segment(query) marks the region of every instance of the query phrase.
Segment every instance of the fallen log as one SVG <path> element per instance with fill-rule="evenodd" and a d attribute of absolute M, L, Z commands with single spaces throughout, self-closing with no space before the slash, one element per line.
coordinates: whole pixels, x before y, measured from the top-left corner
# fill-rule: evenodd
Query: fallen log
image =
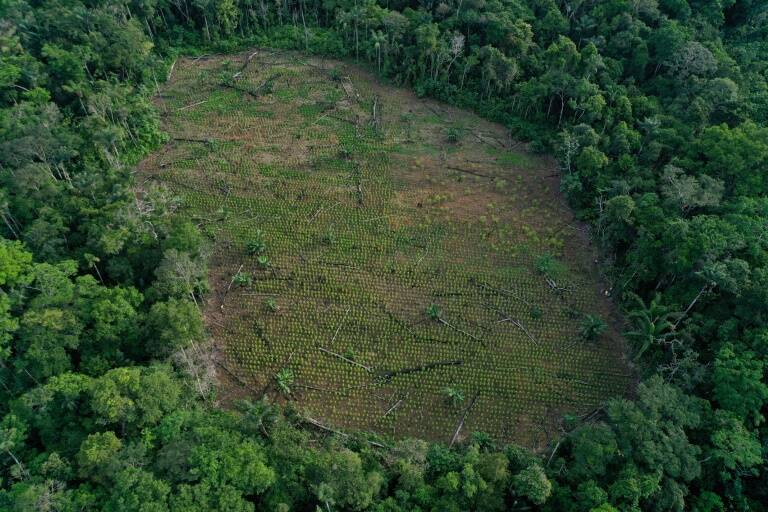
<path fill-rule="evenodd" d="M 453 446 L 457 440 L 461 430 L 469 413 L 472 409 L 476 403 L 479 397 L 479 392 L 473 398 L 470 403 L 464 411 L 458 424 L 455 430 L 449 445 L 449 448 Z"/>
<path fill-rule="evenodd" d="M 387 371 L 382 373 L 382 378 L 389 381 L 392 377 L 425 371 L 426 371 L 440 367 L 447 366 L 459 366 L 465 363 L 461 360 L 449 360 L 447 361 L 440 361 L 426 364 L 414 367 L 410 367 L 396 370 Z"/>
<path fill-rule="evenodd" d="M 301 418 L 304 422 L 308 423 L 320 429 L 346 438 L 349 437 L 349 434 L 339 431 L 327 426 L 312 418 L 307 416 Z M 366 442 L 372 445 L 381 448 L 388 448 L 381 443 L 374 441 L 370 440 L 366 440 Z"/>
<path fill-rule="evenodd" d="M 383 416 L 384 417 L 386 417 L 404 402 L 404 399 L 400 399 L 397 401 L 387 410 Z"/>
<path fill-rule="evenodd" d="M 195 106 L 206 103 L 209 100 L 203 100 L 175 109 L 178 111 L 179 111 L 194 107 Z"/>
<path fill-rule="evenodd" d="M 373 368 L 362 364 L 352 360 L 342 355 L 324 348 L 325 347 L 317 347 L 322 352 L 338 358 L 348 363 L 362 368 L 371 374 L 373 372 Z"/>
<path fill-rule="evenodd" d="M 171 138 L 172 141 L 183 142 L 195 143 L 208 144 L 212 144 L 216 142 L 216 139 L 206 138 L 199 138 L 201 139 L 196 138 L 176 137 Z"/>
<path fill-rule="evenodd" d="M 447 166 L 448 169 L 472 175 L 489 179 L 492 179 L 496 177 L 492 176 L 476 172 L 476 171 L 471 170 L 452 166 Z"/>

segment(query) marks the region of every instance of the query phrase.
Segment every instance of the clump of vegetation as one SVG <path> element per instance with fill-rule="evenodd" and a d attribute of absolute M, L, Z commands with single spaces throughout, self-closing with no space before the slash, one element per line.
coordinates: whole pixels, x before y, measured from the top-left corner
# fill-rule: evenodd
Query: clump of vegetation
<path fill-rule="evenodd" d="M 602 318 L 596 315 L 588 314 L 584 316 L 579 328 L 579 336 L 586 341 L 596 341 L 606 331 L 608 326 Z"/>
<path fill-rule="evenodd" d="M 292 369 L 288 368 L 283 368 L 276 373 L 275 377 L 275 381 L 280 392 L 286 395 L 290 395 L 292 392 L 291 386 L 292 387 L 295 381 L 295 374 Z"/>
<path fill-rule="evenodd" d="M 436 304 L 430 304 L 426 310 L 426 314 L 428 318 L 435 321 L 439 321 L 442 317 L 442 311 L 440 307 Z"/>
<path fill-rule="evenodd" d="M 257 259 L 257 265 L 262 269 L 266 269 L 270 267 L 271 266 L 271 262 L 268 256 L 264 255 L 260 255 Z"/>
<path fill-rule="evenodd" d="M 460 141 L 461 137 L 461 132 L 458 128 L 454 127 L 449 127 L 446 131 L 446 141 L 450 144 L 456 144 Z"/>
<path fill-rule="evenodd" d="M 246 249 L 248 254 L 254 256 L 260 256 L 265 254 L 267 247 L 264 235 L 261 230 L 257 230 L 253 238 L 248 241 L 246 245 Z"/>
<path fill-rule="evenodd" d="M 463 392 L 460 388 L 453 386 L 448 386 L 443 389 L 443 394 L 446 399 L 451 406 L 458 406 L 465 401 L 465 396 Z"/>
<path fill-rule="evenodd" d="M 537 272 L 551 279 L 557 280 L 566 274 L 567 270 L 565 265 L 551 254 L 547 253 L 540 256 L 535 260 L 534 266 Z"/>
<path fill-rule="evenodd" d="M 333 229 L 329 229 L 325 232 L 324 232 L 320 239 L 321 243 L 328 246 L 336 244 L 337 239 L 336 235 Z"/>
<path fill-rule="evenodd" d="M 233 279 L 233 283 L 238 286 L 247 287 L 251 286 L 253 282 L 252 277 L 249 273 L 243 272 L 238 272 Z"/>
<path fill-rule="evenodd" d="M 276 299 L 274 298 L 267 298 L 264 302 L 265 307 L 270 311 L 272 312 L 276 312 L 280 309 Z"/>

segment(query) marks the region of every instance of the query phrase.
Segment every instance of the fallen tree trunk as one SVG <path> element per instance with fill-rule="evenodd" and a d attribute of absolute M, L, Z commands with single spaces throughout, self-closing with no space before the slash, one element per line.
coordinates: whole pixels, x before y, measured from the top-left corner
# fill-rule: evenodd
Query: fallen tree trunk
<path fill-rule="evenodd" d="M 463 365 L 463 360 L 449 360 L 447 361 L 442 361 L 425 364 L 420 366 L 404 368 L 403 369 L 387 371 L 382 374 L 382 376 L 386 381 L 396 376 L 397 376 L 426 371 L 440 367 L 447 366 L 458 366 Z"/>
<path fill-rule="evenodd" d="M 342 355 L 324 348 L 322 347 L 317 347 L 320 351 L 330 355 L 338 358 L 348 363 L 359 367 L 365 370 L 370 373 L 373 372 L 373 368 L 362 364 L 352 360 Z"/>
<path fill-rule="evenodd" d="M 492 176 L 476 172 L 476 171 L 471 170 L 452 166 L 447 166 L 448 169 L 476 176 L 491 179 L 495 177 L 493 176 Z"/>
<path fill-rule="evenodd" d="M 453 446 L 457 440 L 461 430 L 463 426 L 468 415 L 476 403 L 479 397 L 479 393 L 473 397 L 470 403 L 464 411 L 456 428 L 453 435 L 449 445 L 449 448 Z"/>

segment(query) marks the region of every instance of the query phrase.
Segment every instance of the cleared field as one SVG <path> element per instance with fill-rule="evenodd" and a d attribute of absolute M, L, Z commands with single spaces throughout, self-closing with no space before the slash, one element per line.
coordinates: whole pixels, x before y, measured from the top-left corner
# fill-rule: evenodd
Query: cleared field
<path fill-rule="evenodd" d="M 213 242 L 211 282 L 214 289 L 206 307 L 207 324 L 221 351 L 223 398 L 265 392 L 277 399 L 293 399 L 306 416 L 328 426 L 370 430 L 400 436 L 411 435 L 450 442 L 464 417 L 458 439 L 475 429 L 534 447 L 546 442 L 562 414 L 588 414 L 607 397 L 627 393 L 634 378 L 624 361 L 622 340 L 611 326 L 612 313 L 596 271 L 587 238 L 559 196 L 553 162 L 527 153 L 503 128 L 467 113 L 379 83 L 359 67 L 266 50 L 238 55 L 179 60 L 158 101 L 173 141 L 140 165 L 139 173 L 165 183 L 183 198 L 183 213 L 196 220 Z M 595 342 L 578 335 L 586 315 L 600 315 L 610 326 Z M 465 400 L 448 400 L 445 388 L 458 390 Z"/>

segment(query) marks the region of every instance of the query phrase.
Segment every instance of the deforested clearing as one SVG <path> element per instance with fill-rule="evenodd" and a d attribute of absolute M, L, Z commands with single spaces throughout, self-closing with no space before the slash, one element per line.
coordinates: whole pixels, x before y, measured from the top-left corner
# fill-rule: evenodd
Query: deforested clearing
<path fill-rule="evenodd" d="M 193 219 L 211 241 L 211 293 L 205 306 L 207 326 L 218 350 L 221 401 L 266 396 L 292 402 L 307 421 L 329 429 L 369 430 L 399 437 L 415 436 L 452 443 L 475 431 L 488 432 L 494 439 L 541 447 L 553 436 L 562 415 L 589 416 L 606 398 L 629 394 L 634 378 L 624 353 L 613 310 L 595 264 L 596 257 L 583 226 L 577 223 L 558 192 L 559 175 L 552 160 L 531 154 L 502 127 L 471 114 L 378 82 L 372 75 L 351 64 L 270 50 L 253 50 L 242 54 L 180 59 L 156 99 L 171 141 L 139 165 L 140 183 L 162 182 L 183 200 L 179 214 Z"/>

